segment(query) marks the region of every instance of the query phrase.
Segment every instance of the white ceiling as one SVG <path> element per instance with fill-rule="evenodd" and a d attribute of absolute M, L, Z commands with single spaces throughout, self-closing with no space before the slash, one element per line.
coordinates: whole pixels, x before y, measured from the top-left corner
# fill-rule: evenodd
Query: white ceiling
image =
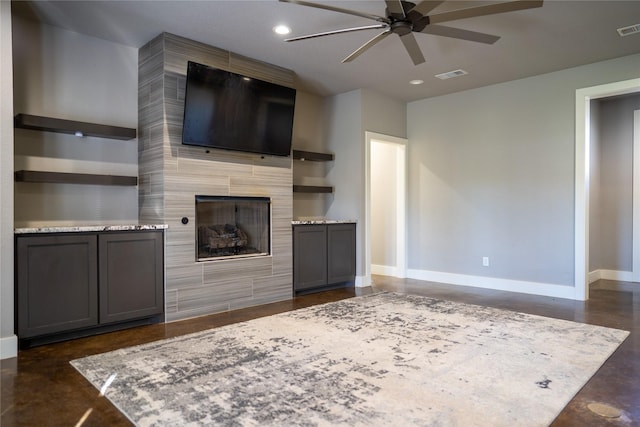
<path fill-rule="evenodd" d="M 380 31 L 370 30 L 287 43 L 271 31 L 276 24 L 286 23 L 293 29 L 292 36 L 376 23 L 360 17 L 270 0 L 209 1 L 55 1 L 13 2 L 14 13 L 35 17 L 50 24 L 84 34 L 138 48 L 162 32 L 168 32 L 293 70 L 298 76 L 300 89 L 323 95 L 341 93 L 360 88 L 368 88 L 402 101 L 410 101 L 526 77 L 640 52 L 640 34 L 620 38 L 617 28 L 640 23 L 640 0 L 608 1 L 546 0 L 541 8 L 453 21 L 446 25 L 502 36 L 496 44 L 489 45 L 424 34 L 415 35 L 426 59 L 425 63 L 414 66 L 398 37 L 391 35 L 351 63 L 341 64 L 342 59 Z M 325 4 L 385 16 L 385 1 L 360 0 L 356 1 L 320 1 Z M 491 2 L 449 0 L 432 12 L 486 4 Z M 469 75 L 443 81 L 433 75 L 463 68 Z M 418 87 L 407 83 L 413 79 L 422 79 L 426 82 Z"/>

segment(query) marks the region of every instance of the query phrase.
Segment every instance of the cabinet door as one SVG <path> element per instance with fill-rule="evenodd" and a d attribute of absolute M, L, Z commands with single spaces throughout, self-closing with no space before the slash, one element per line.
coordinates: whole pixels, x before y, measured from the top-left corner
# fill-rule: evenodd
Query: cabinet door
<path fill-rule="evenodd" d="M 100 324 L 109 323 L 151 316 L 163 313 L 164 297 L 163 233 L 159 231 L 139 232 L 104 233 L 99 236 L 100 296 Z"/>
<path fill-rule="evenodd" d="M 64 235 L 30 236 L 20 236 L 16 237 L 17 293 L 17 333 L 20 339 L 97 325 L 98 320 L 97 293 L 97 238 L 95 234 L 68 234 Z"/>
<path fill-rule="evenodd" d="M 356 258 L 356 224 L 329 224 L 327 227 L 327 235 L 328 257 L 327 268 L 328 272 L 327 283 L 330 284 L 353 281 L 355 280 Z"/>
<path fill-rule="evenodd" d="M 302 225 L 293 227 L 293 250 L 294 291 L 313 288 L 326 285 L 327 281 L 327 249 L 326 244 L 327 238 L 325 225 Z"/>

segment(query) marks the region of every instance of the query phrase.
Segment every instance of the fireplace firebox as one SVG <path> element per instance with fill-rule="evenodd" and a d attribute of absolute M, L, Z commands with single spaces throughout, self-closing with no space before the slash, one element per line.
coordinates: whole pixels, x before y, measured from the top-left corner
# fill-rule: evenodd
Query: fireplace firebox
<path fill-rule="evenodd" d="M 196 255 L 197 261 L 205 261 L 231 258 L 265 256 L 270 255 L 271 250 L 270 246 L 271 202 L 269 198 L 263 197 L 242 197 L 196 195 L 196 206 Z"/>

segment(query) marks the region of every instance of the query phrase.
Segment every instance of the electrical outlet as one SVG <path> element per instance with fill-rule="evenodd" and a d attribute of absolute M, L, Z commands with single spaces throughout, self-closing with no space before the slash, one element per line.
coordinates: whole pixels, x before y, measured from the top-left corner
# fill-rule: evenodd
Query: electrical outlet
<path fill-rule="evenodd" d="M 489 257 L 483 257 L 482 260 L 482 264 L 484 267 L 488 267 L 490 265 L 489 261 Z"/>

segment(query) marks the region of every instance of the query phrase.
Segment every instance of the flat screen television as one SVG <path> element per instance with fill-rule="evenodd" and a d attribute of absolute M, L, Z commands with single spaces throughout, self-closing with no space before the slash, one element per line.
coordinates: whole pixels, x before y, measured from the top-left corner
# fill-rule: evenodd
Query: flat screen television
<path fill-rule="evenodd" d="M 291 151 L 292 133 L 296 93 L 294 89 L 248 77 L 189 61 L 187 73 L 182 140 L 182 144 L 281 156 L 289 156 Z"/>

